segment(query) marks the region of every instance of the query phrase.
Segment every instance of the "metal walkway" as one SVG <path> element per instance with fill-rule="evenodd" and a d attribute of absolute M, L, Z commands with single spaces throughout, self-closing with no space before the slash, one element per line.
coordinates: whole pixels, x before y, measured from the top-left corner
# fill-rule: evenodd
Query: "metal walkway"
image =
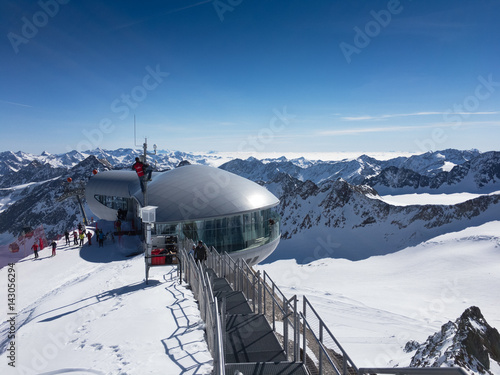
<path fill-rule="evenodd" d="M 263 314 L 254 313 L 243 292 L 233 290 L 228 281 L 224 278 L 218 277 L 212 269 L 205 269 L 211 281 L 214 297 L 218 300 L 221 310 L 225 310 L 225 335 L 224 346 L 225 368 L 227 374 L 287 374 L 308 375 L 302 363 L 288 362 L 285 353 L 272 328 Z"/>
<path fill-rule="evenodd" d="M 306 297 L 302 295 L 302 307 L 300 311 L 297 296 L 286 297 L 266 272 L 261 273 L 253 271 L 244 261 L 235 261 L 227 254 L 219 254 L 212 248 L 205 263 L 199 264 L 185 251 L 193 246 L 189 241 L 180 248 L 178 270 L 181 280 L 188 282 L 199 304 L 200 314 L 206 325 L 206 339 L 213 358 L 213 375 L 264 375 L 268 374 L 327 375 L 357 375 L 380 374 L 411 375 L 467 375 L 462 368 L 362 368 L 358 369 Z"/>

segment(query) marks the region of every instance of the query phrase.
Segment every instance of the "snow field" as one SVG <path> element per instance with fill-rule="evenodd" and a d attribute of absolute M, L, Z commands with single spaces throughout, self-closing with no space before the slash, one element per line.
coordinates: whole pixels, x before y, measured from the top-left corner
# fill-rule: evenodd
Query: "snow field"
<path fill-rule="evenodd" d="M 103 254 L 103 262 L 107 257 L 106 252 L 122 253 L 136 251 L 136 238 L 126 238 L 123 246 L 108 244 L 102 249 L 95 244 L 89 247 L 64 246 L 64 239 L 60 241 L 56 257 L 50 259 L 48 247 L 41 251 L 39 260 L 25 259 L 15 265 L 17 280 L 17 300 L 16 369 L 7 366 L 6 337 L 6 322 L 0 327 L 1 347 L 0 366 L 13 374 L 61 374 L 79 369 L 84 373 L 113 374 L 148 374 L 211 373 L 212 359 L 204 338 L 204 328 L 197 305 L 190 291 L 179 283 L 174 266 L 151 268 L 149 285 L 144 282 L 144 259 L 142 255 L 106 263 L 88 262 L 81 258 L 79 253 L 85 250 Z M 0 270 L 0 278 L 6 279 L 6 267 Z M 2 300 L 7 301 L 6 291 L 1 290 Z"/>
<path fill-rule="evenodd" d="M 149 285 L 144 284 L 144 261 L 142 255 L 126 257 L 138 250 L 136 237 L 125 237 L 120 243 L 79 247 L 64 245 L 64 240 L 60 240 L 56 257 L 50 258 L 50 248 L 42 249 L 39 260 L 33 260 L 32 255 L 16 264 L 17 313 L 16 320 L 16 369 L 8 367 L 8 321 L 0 326 L 0 359 L 2 374 L 153 374 L 209 374 L 213 364 L 204 337 L 204 326 L 191 292 L 177 281 L 174 266 L 151 268 Z M 500 328 L 500 314 L 498 308 L 498 292 L 500 288 L 500 222 L 494 221 L 458 232 L 441 235 L 419 245 L 391 254 L 355 261 L 327 258 L 300 265 L 293 260 L 282 260 L 255 267 L 267 272 L 289 298 L 295 294 L 307 297 L 358 367 L 408 365 L 413 354 L 402 351 L 408 340 L 423 341 L 450 320 L 454 321 L 467 307 L 478 306 L 491 326 Z M 0 301 L 7 301 L 7 288 L 0 288 Z M 7 267 L 0 269 L 0 280 L 7 280 Z M 333 247 L 333 240 L 323 245 Z"/>
<path fill-rule="evenodd" d="M 376 256 L 360 261 L 351 261 L 344 259 L 320 259 L 308 264 L 299 265 L 293 260 L 284 260 L 257 266 L 261 270 L 266 271 L 288 297 L 295 295 L 307 297 L 358 367 L 408 366 L 412 355 L 403 351 L 404 346 L 408 340 L 426 341 L 427 337 L 440 329 L 442 324 L 456 320 L 466 308 L 474 305 L 480 308 L 488 323 L 494 327 L 500 327 L 500 313 L 498 307 L 500 284 L 500 222 L 490 222 L 478 227 L 472 227 L 465 230 L 440 236 L 414 247 L 383 256 Z"/>

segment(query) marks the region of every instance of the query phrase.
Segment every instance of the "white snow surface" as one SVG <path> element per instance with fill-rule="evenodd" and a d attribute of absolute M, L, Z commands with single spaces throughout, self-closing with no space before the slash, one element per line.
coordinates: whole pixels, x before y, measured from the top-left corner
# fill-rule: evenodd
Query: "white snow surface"
<path fill-rule="evenodd" d="M 308 264 L 299 265 L 293 260 L 284 260 L 257 266 L 259 270 L 267 272 L 289 298 L 294 295 L 307 297 L 358 367 L 379 367 L 408 366 L 414 352 L 406 353 L 402 350 L 409 339 L 422 343 L 449 321 L 455 321 L 469 306 L 476 306 L 480 308 L 487 322 L 498 329 L 500 325 L 499 293 L 500 284 L 500 222 L 494 221 L 458 232 L 445 234 L 416 246 L 383 256 L 376 256 L 360 261 L 351 261 L 344 259 L 320 259 Z M 499 369 L 496 364 L 491 369 Z"/>
<path fill-rule="evenodd" d="M 15 345 L 16 369 L 8 366 L 8 322 L 4 321 L 0 327 L 1 374 L 209 374 L 212 369 L 212 361 L 204 337 L 204 326 L 191 291 L 177 281 L 175 266 L 152 268 L 148 286 L 144 281 L 144 260 L 142 255 L 125 257 L 137 250 L 138 243 L 134 236 L 119 244 L 106 243 L 104 248 L 86 245 L 82 248 L 64 245 L 64 239 L 58 242 L 57 255 L 52 258 L 47 248 L 41 251 L 39 259 L 25 258 L 14 266 L 16 278 L 16 329 Z M 423 342 L 446 322 L 456 320 L 467 307 L 478 306 L 491 327 L 500 327 L 500 313 L 498 295 L 500 288 L 500 222 L 494 221 L 481 226 L 443 235 L 414 247 L 384 256 L 376 256 L 360 261 L 327 258 L 299 266 L 294 260 L 283 260 L 255 267 L 262 271 L 266 271 L 288 297 L 295 295 L 307 297 L 358 367 L 379 366 L 407 366 L 413 353 L 404 353 L 402 349 L 408 340 Z M 7 294 L 8 266 L 0 269 L 2 311 L 7 311 Z M 5 321 L 11 317 L 4 312 Z M 494 372 L 499 366 L 491 366 Z"/>
<path fill-rule="evenodd" d="M 179 283 L 175 265 L 151 268 L 149 285 L 145 284 L 145 271 L 143 254 L 128 258 L 124 255 L 136 252 L 138 243 L 136 237 L 124 238 L 122 244 L 106 244 L 104 248 L 99 248 L 94 242 L 92 246 L 66 246 L 64 239 L 58 241 L 57 256 L 51 257 L 49 248 L 42 249 L 39 260 L 33 260 L 33 256 L 23 259 L 14 266 L 16 279 L 16 329 L 15 346 L 16 368 L 8 366 L 8 324 L 4 321 L 0 327 L 1 348 L 0 367 L 1 374 L 185 374 L 209 374 L 212 369 L 212 359 L 204 338 L 204 324 L 191 291 Z M 6 286 L 8 267 L 0 269 L 2 284 L 0 295 L 4 304 L 2 311 L 7 311 L 7 290 Z M 3 313 L 7 320 L 12 316 Z"/>
<path fill-rule="evenodd" d="M 476 198 L 482 195 L 495 195 L 500 194 L 500 191 L 496 191 L 489 194 L 460 193 L 445 194 L 445 193 L 440 194 L 418 193 L 395 195 L 385 195 L 379 196 L 367 195 L 368 197 L 381 200 L 389 204 L 397 206 L 420 205 L 454 205 Z"/>

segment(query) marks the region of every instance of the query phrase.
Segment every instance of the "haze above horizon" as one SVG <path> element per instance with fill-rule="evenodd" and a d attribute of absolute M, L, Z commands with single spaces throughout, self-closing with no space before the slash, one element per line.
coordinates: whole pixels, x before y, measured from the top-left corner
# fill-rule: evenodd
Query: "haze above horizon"
<path fill-rule="evenodd" d="M 182 0 L 138 2 L 131 1 L 79 2 L 66 0 L 8 1 L 0 3 L 1 53 L 0 120 L 7 136 L 1 137 L 0 150 L 61 153 L 72 150 L 140 148 L 145 137 L 160 148 L 190 152 L 215 150 L 219 152 L 242 153 L 381 152 L 421 153 L 450 148 L 495 151 L 500 133 L 500 47 L 498 43 L 500 3 L 493 1 L 444 0 L 433 2 L 419 2 L 408 0 L 370 1 L 304 1 Z"/>

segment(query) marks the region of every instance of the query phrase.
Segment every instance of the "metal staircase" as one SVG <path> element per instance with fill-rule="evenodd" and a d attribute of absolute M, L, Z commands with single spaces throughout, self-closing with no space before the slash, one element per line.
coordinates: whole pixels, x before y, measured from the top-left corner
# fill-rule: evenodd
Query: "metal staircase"
<path fill-rule="evenodd" d="M 201 318 L 205 321 L 208 346 L 214 359 L 213 374 L 246 375 L 250 374 L 311 375 L 315 374 L 352 375 L 378 374 L 415 375 L 467 375 L 462 368 L 357 368 L 339 343 L 316 312 L 306 297 L 303 298 L 302 311 L 298 310 L 297 296 L 287 299 L 272 280 L 267 273 L 254 272 L 244 261 L 235 262 L 228 254 L 220 254 L 212 248 L 205 263 L 197 263 L 185 251 L 193 246 L 189 242 L 180 246 L 178 270 L 182 279 L 189 284 L 199 304 Z"/>

